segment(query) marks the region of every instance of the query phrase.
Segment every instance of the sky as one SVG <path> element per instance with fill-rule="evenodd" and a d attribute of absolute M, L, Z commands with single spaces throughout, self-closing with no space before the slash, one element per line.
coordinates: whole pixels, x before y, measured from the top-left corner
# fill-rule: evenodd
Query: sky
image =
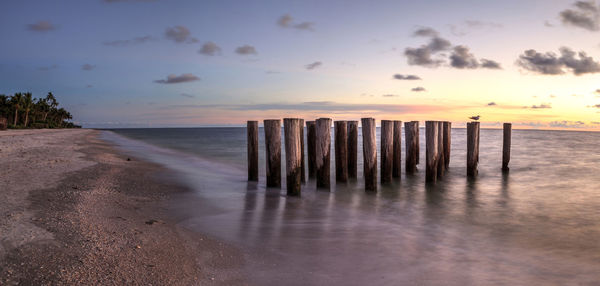
<path fill-rule="evenodd" d="M 501 122 L 512 122 L 515 128 L 600 130 L 600 4 L 595 1 L 515 0 L 492 1 L 249 1 L 140 0 L 8 0 L 0 2 L 0 94 L 31 92 L 38 98 L 52 91 L 62 105 L 73 114 L 74 122 L 84 126 L 109 128 L 134 127 L 243 126 L 247 120 L 292 117 L 311 119 L 328 116 L 334 120 L 356 120 L 362 117 L 407 121 L 446 120 L 463 127 L 469 116 L 480 115 L 483 127 L 501 127 Z"/>

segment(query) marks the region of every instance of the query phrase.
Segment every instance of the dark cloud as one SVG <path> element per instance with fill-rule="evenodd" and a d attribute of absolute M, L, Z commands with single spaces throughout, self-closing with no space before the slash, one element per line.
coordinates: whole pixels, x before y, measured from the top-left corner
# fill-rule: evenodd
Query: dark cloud
<path fill-rule="evenodd" d="M 43 71 L 47 71 L 52 70 L 57 68 L 59 67 L 55 64 L 54 64 L 50 66 L 43 66 L 38 68 L 38 70 Z"/>
<path fill-rule="evenodd" d="M 481 64 L 473 54 L 469 52 L 469 48 L 463 45 L 452 46 L 451 42 L 439 36 L 437 32 L 430 28 L 420 28 L 412 34 L 416 36 L 430 37 L 429 43 L 416 48 L 409 47 L 404 50 L 404 54 L 407 58 L 408 64 L 434 68 L 446 64 L 446 56 L 450 62 L 450 67 L 462 69 L 474 69 L 478 68 L 501 69 L 500 63 L 487 59 L 481 59 Z M 442 51 L 448 51 L 452 49 L 449 57 Z"/>
<path fill-rule="evenodd" d="M 585 52 L 581 51 L 577 53 L 566 47 L 562 47 L 560 50 L 560 57 L 552 52 L 540 53 L 533 49 L 527 50 L 520 56 L 516 63 L 523 68 L 536 73 L 548 75 L 554 75 L 563 74 L 569 71 L 576 75 L 580 75 L 588 73 L 595 73 L 600 72 L 600 63 L 595 61 L 592 57 L 587 56 Z"/>
<path fill-rule="evenodd" d="M 552 108 L 550 104 L 543 103 L 539 105 L 533 105 L 529 108 L 534 109 L 550 109 Z"/>
<path fill-rule="evenodd" d="M 574 3 L 574 9 L 567 9 L 561 12 L 560 13 L 560 17 L 563 24 L 567 25 L 581 28 L 592 31 L 596 31 L 599 30 L 600 11 L 595 1 L 578 1 Z"/>
<path fill-rule="evenodd" d="M 38 32 L 46 32 L 51 31 L 56 29 L 56 28 L 53 24 L 48 21 L 39 21 L 33 24 L 28 24 L 27 27 L 28 30 Z"/>
<path fill-rule="evenodd" d="M 195 98 L 195 96 L 190 94 L 185 93 L 181 93 L 180 96 L 190 98 Z"/>
<path fill-rule="evenodd" d="M 198 53 L 209 56 L 213 56 L 221 53 L 221 48 L 217 45 L 214 43 L 209 41 L 209 42 L 204 43 L 200 50 L 199 49 Z"/>
<path fill-rule="evenodd" d="M 237 47 L 235 50 L 236 53 L 242 55 L 246 55 L 257 54 L 255 47 L 249 45 L 245 45 L 243 46 Z"/>
<path fill-rule="evenodd" d="M 318 61 L 305 65 L 305 68 L 308 70 L 312 70 L 321 66 L 322 66 L 322 62 Z"/>
<path fill-rule="evenodd" d="M 154 80 L 155 83 L 165 84 L 169 84 L 182 83 L 196 81 L 200 80 L 200 78 L 190 73 L 185 73 L 187 74 L 182 74 L 178 76 L 174 74 L 169 74 L 166 80 Z"/>
<path fill-rule="evenodd" d="M 498 105 L 494 102 L 490 102 L 486 105 L 489 106 L 495 106 Z"/>
<path fill-rule="evenodd" d="M 87 64 L 83 64 L 85 65 L 82 65 L 81 69 L 85 71 L 90 71 L 94 69 L 95 67 L 95 65 Z"/>
<path fill-rule="evenodd" d="M 103 45 L 117 47 L 132 45 L 140 44 L 156 40 L 155 38 L 149 35 L 148 35 L 140 37 L 136 37 L 132 39 L 124 40 L 118 40 L 103 42 Z"/>
<path fill-rule="evenodd" d="M 497 62 L 492 60 L 486 59 L 481 59 L 480 63 L 480 67 L 482 68 L 493 69 L 502 69 L 501 65 Z"/>
<path fill-rule="evenodd" d="M 427 90 L 423 87 L 414 87 L 416 88 L 412 88 L 411 91 L 416 92 L 424 92 Z"/>
<path fill-rule="evenodd" d="M 177 25 L 179 26 L 172 27 L 168 27 L 165 31 L 165 37 L 168 39 L 172 40 L 177 43 L 195 43 L 199 41 L 196 38 L 190 37 L 191 33 L 189 29 L 183 26 Z"/>
<path fill-rule="evenodd" d="M 439 33 L 435 30 L 431 28 L 427 27 L 421 27 L 413 32 L 413 36 L 428 37 L 435 37 L 439 35 Z"/>
<path fill-rule="evenodd" d="M 479 67 L 479 63 L 472 53 L 470 53 L 468 48 L 464 46 L 460 45 L 454 47 L 453 51 L 450 56 L 450 65 L 455 68 L 464 69 L 474 69 Z"/>
<path fill-rule="evenodd" d="M 300 30 L 306 30 L 313 31 L 314 29 L 314 23 L 312 22 L 305 22 L 295 23 L 292 17 L 288 14 L 286 14 L 282 16 L 277 20 L 277 25 L 283 28 L 292 28 Z"/>
<path fill-rule="evenodd" d="M 394 77 L 392 78 L 399 80 L 421 80 L 421 78 L 419 76 L 415 75 L 408 75 L 396 74 L 392 76 Z"/>

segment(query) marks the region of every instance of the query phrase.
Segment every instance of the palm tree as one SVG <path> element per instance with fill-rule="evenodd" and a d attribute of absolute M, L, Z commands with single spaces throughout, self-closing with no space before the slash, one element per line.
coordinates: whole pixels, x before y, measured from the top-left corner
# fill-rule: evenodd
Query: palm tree
<path fill-rule="evenodd" d="M 25 97 L 23 99 L 23 106 L 26 113 L 25 114 L 25 121 L 24 126 L 27 127 L 29 119 L 29 114 L 31 110 L 33 103 L 32 94 L 30 93 L 25 93 Z"/>
<path fill-rule="evenodd" d="M 21 93 L 15 93 L 15 95 L 11 97 L 11 103 L 15 111 L 14 116 L 14 121 L 13 125 L 16 126 L 17 126 L 18 118 L 18 111 L 21 109 L 23 101 L 23 97 Z"/>

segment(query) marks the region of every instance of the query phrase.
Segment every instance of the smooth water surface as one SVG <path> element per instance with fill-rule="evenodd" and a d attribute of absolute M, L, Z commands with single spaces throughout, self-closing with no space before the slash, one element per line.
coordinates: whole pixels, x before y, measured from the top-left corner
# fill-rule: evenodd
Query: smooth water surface
<path fill-rule="evenodd" d="M 584 132 L 513 130 L 513 148 L 509 175 L 501 172 L 502 130 L 481 129 L 479 177 L 475 180 L 466 179 L 466 129 L 453 129 L 450 170 L 444 179 L 432 186 L 424 184 L 425 139 L 421 128 L 421 161 L 419 173 L 380 187 L 376 194 L 364 193 L 362 177 L 362 145 L 359 137 L 359 180 L 345 184 L 335 184 L 333 141 L 332 146 L 332 192 L 316 190 L 312 179 L 305 184 L 300 198 L 285 197 L 285 189 L 265 189 L 264 134 L 260 128 L 260 180 L 258 184 L 246 182 L 246 128 L 185 128 L 181 129 L 123 129 L 103 133 L 103 138 L 117 144 L 130 154 L 162 164 L 176 171 L 179 179 L 195 191 L 173 201 L 173 210 L 184 226 L 219 238 L 238 246 L 247 253 L 248 271 L 252 283 L 259 285 L 575 285 L 600 285 L 600 133 Z"/>

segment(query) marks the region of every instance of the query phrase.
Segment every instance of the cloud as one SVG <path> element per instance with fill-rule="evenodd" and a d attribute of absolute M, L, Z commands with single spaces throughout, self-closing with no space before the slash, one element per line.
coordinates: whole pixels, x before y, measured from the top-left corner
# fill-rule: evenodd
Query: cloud
<path fill-rule="evenodd" d="M 39 71 L 47 71 L 55 69 L 59 68 L 58 67 L 56 64 L 54 64 L 50 66 L 43 66 L 38 68 Z"/>
<path fill-rule="evenodd" d="M 597 94 L 600 94 L 600 89 L 596 89 L 594 92 Z"/>
<path fill-rule="evenodd" d="M 501 28 L 504 26 L 503 25 L 498 23 L 485 21 L 475 20 L 465 20 L 464 22 L 466 25 L 467 26 L 471 28 Z"/>
<path fill-rule="evenodd" d="M 277 25 L 283 28 L 291 28 L 301 30 L 306 30 L 313 31 L 314 29 L 314 23 L 312 22 L 305 22 L 295 23 L 292 17 L 288 14 L 286 14 L 282 16 L 277 20 Z"/>
<path fill-rule="evenodd" d="M 181 93 L 180 96 L 190 98 L 194 98 L 197 96 L 189 94 L 185 93 Z"/>
<path fill-rule="evenodd" d="M 221 53 L 221 48 L 217 45 L 214 43 L 209 41 L 209 42 L 204 43 L 200 50 L 199 49 L 198 53 L 209 56 L 213 56 Z"/>
<path fill-rule="evenodd" d="M 166 84 L 171 84 L 180 83 L 191 82 L 200 80 L 200 78 L 190 73 L 185 73 L 187 74 L 182 74 L 178 76 L 174 74 L 172 74 L 168 75 L 166 80 L 154 80 L 155 83 Z"/>
<path fill-rule="evenodd" d="M 501 65 L 497 62 L 492 60 L 485 59 L 481 59 L 480 64 L 481 62 L 480 66 L 481 68 L 494 69 L 502 69 Z"/>
<path fill-rule="evenodd" d="M 56 29 L 56 28 L 53 24 L 48 21 L 39 21 L 33 24 L 28 24 L 27 27 L 28 30 L 38 32 L 46 32 L 51 31 Z"/>
<path fill-rule="evenodd" d="M 600 104 L 598 104 L 589 106 L 587 107 L 594 108 L 599 108 L 600 110 Z"/>
<path fill-rule="evenodd" d="M 454 68 L 463 69 L 474 69 L 478 68 L 501 69 L 500 63 L 487 59 L 481 59 L 481 64 L 473 54 L 469 52 L 469 48 L 463 45 L 452 46 L 451 42 L 439 36 L 437 32 L 430 28 L 420 28 L 413 33 L 414 36 L 429 37 L 430 39 L 428 43 L 417 48 L 408 47 L 403 51 L 409 65 L 416 65 L 425 67 L 434 68 L 446 64 L 446 56 L 450 62 L 449 66 Z M 449 56 L 441 52 L 452 50 Z"/>
<path fill-rule="evenodd" d="M 383 94 L 382 97 L 399 97 L 399 95 L 393 94 Z"/>
<path fill-rule="evenodd" d="M 582 28 L 591 31 L 595 31 L 599 30 L 599 26 L 600 14 L 599 8 L 594 1 L 578 1 L 573 4 L 574 9 L 567 9 L 560 12 L 560 16 L 561 20 L 564 25 Z"/>
<path fill-rule="evenodd" d="M 248 45 L 242 45 L 244 46 L 237 47 L 235 50 L 236 53 L 242 55 L 246 55 L 257 54 L 255 47 Z"/>
<path fill-rule="evenodd" d="M 429 27 L 421 27 L 413 32 L 413 36 L 418 37 L 435 37 L 439 35 L 439 33 L 435 30 Z"/>
<path fill-rule="evenodd" d="M 109 41 L 103 42 L 103 45 L 116 47 L 120 47 L 124 46 L 141 44 L 147 42 L 156 40 L 155 38 L 149 35 L 145 35 L 147 36 L 136 37 L 132 39 L 124 40 L 119 40 Z"/>
<path fill-rule="evenodd" d="M 155 2 L 158 0 L 102 0 L 103 2 L 108 3 L 112 3 L 129 2 Z"/>
<path fill-rule="evenodd" d="M 411 91 L 416 92 L 424 92 L 427 90 L 423 87 L 414 87 L 416 88 L 412 88 Z"/>
<path fill-rule="evenodd" d="M 479 63 L 472 53 L 470 53 L 468 48 L 464 46 L 460 45 L 455 47 L 450 57 L 450 66 L 461 69 L 474 69 L 479 67 Z"/>
<path fill-rule="evenodd" d="M 308 70 L 312 70 L 317 68 L 321 66 L 322 66 L 322 62 L 318 61 L 305 65 L 305 68 Z"/>
<path fill-rule="evenodd" d="M 87 64 L 83 64 L 85 65 L 82 65 L 81 69 L 85 71 L 90 71 L 94 69 L 95 67 L 95 65 Z"/>
<path fill-rule="evenodd" d="M 529 108 L 534 109 L 550 109 L 552 108 L 550 104 L 543 103 L 539 105 L 533 105 Z"/>
<path fill-rule="evenodd" d="M 91 88 L 94 86 L 90 84 L 88 84 L 87 83 L 86 88 Z"/>
<path fill-rule="evenodd" d="M 489 106 L 495 106 L 498 105 L 494 102 L 490 102 L 486 105 Z"/>
<path fill-rule="evenodd" d="M 199 41 L 195 38 L 190 37 L 191 33 L 189 29 L 183 26 L 177 25 L 179 26 L 172 27 L 168 27 L 165 31 L 165 37 L 168 39 L 172 40 L 177 43 L 195 43 Z"/>
<path fill-rule="evenodd" d="M 493 22 L 477 20 L 466 20 L 456 25 L 453 24 L 449 25 L 452 34 L 459 36 L 464 36 L 468 34 L 470 29 L 471 30 L 494 29 L 504 28 L 502 24 Z"/>
<path fill-rule="evenodd" d="M 419 76 L 415 75 L 408 75 L 396 74 L 392 76 L 394 77 L 392 78 L 399 80 L 421 80 L 421 78 Z"/>
<path fill-rule="evenodd" d="M 554 75 L 563 74 L 569 71 L 578 76 L 583 74 L 600 72 L 600 63 L 595 61 L 592 57 L 587 56 L 585 52 L 581 51 L 577 53 L 566 47 L 562 47 L 560 50 L 560 57 L 552 52 L 540 53 L 533 49 L 527 50 L 520 56 L 516 63 L 518 66 L 535 73 L 547 75 Z"/>
<path fill-rule="evenodd" d="M 549 122 L 549 126 L 553 127 L 572 128 L 580 128 L 585 127 L 585 122 L 581 121 L 566 121 L 562 120 L 564 121 L 555 121 Z"/>

